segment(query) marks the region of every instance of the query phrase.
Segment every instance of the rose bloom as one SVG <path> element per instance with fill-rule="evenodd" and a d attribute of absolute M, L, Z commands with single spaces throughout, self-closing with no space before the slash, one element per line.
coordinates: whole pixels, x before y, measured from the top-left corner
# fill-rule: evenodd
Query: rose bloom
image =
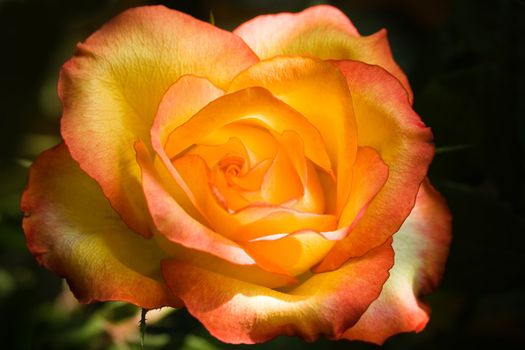
<path fill-rule="evenodd" d="M 418 297 L 432 290 L 440 280 L 450 241 L 450 215 L 443 199 L 425 177 L 433 154 L 432 134 L 411 107 L 413 97 L 407 78 L 392 58 L 385 30 L 362 37 L 344 14 L 330 6 L 316 6 L 297 14 L 264 15 L 248 21 L 230 33 L 182 13 L 159 6 L 130 9 L 110 21 L 81 44 L 61 69 L 58 91 L 63 107 L 61 131 L 64 142 L 42 154 L 33 164 L 21 205 L 25 216 L 23 223 L 29 249 L 40 263 L 66 279 L 79 302 L 121 300 L 144 308 L 185 307 L 218 339 L 232 343 L 260 343 L 280 335 L 298 335 L 311 342 L 321 336 L 381 343 L 395 333 L 423 330 L 428 320 L 429 309 Z"/>

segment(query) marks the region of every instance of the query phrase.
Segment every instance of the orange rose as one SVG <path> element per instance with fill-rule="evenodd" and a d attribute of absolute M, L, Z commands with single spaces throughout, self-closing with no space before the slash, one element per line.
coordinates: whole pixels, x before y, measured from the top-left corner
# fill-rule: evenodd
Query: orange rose
<path fill-rule="evenodd" d="M 63 106 L 61 130 L 64 143 L 42 154 L 32 167 L 28 187 L 23 196 L 24 226 L 29 248 L 39 262 L 66 279 L 77 298 L 84 303 L 107 300 L 123 300 L 145 308 L 186 307 L 215 337 L 230 343 L 259 343 L 280 335 L 297 335 L 312 341 L 321 335 L 380 343 L 394 333 L 421 330 L 428 320 L 428 309 L 417 297 L 435 287 L 440 277 L 450 240 L 450 217 L 444 201 L 424 177 L 434 152 L 431 134 L 411 107 L 412 95 L 407 79 L 393 60 L 384 31 L 363 38 L 346 17 L 334 7 L 317 6 L 298 13 L 256 17 L 230 33 L 176 11 L 160 7 L 144 7 L 128 10 L 108 23 L 78 46 L 75 56 L 62 67 L 58 90 Z"/>

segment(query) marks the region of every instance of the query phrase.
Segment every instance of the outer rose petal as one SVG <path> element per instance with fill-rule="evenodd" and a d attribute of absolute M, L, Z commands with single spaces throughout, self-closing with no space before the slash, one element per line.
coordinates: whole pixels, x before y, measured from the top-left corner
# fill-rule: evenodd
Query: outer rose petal
<path fill-rule="evenodd" d="M 343 337 L 381 344 L 389 337 L 397 333 L 414 331 L 418 332 L 424 328 L 428 320 L 428 307 L 420 303 L 417 298 L 419 294 L 429 292 L 436 287 L 441 277 L 451 238 L 451 217 L 444 200 L 427 180 L 421 186 L 414 209 L 401 228 L 394 236 L 395 264 L 379 298 L 375 301 L 371 305 L 355 326 L 346 331 Z"/>
<path fill-rule="evenodd" d="M 297 288 L 285 293 L 223 276 L 194 266 L 172 261 L 165 261 L 162 265 L 163 274 L 171 290 L 183 300 L 189 312 L 203 323 L 212 335 L 223 341 L 231 343 L 254 343 L 263 342 L 279 335 L 298 335 L 312 342 L 320 335 L 331 337 L 338 337 L 359 318 L 369 305 L 379 294 L 393 261 L 393 252 L 389 242 L 361 258 L 353 259 L 336 271 L 313 275 Z"/>
<path fill-rule="evenodd" d="M 164 306 L 180 307 L 180 301 L 169 292 L 160 275 L 160 261 L 164 256 L 153 241 L 142 238 L 129 229 L 112 209 L 96 183 L 78 168 L 78 164 L 71 158 L 65 144 L 60 145 L 43 153 L 35 162 L 31 168 L 28 186 L 22 197 L 21 208 L 24 213 L 23 227 L 26 234 L 29 249 L 40 263 L 66 279 L 77 299 L 84 303 L 96 301 L 117 300 L 126 301 L 145 308 L 158 308 Z"/>
<path fill-rule="evenodd" d="M 243 24 L 234 30 L 255 52 L 261 59 L 265 59 L 280 55 L 306 55 L 323 59 L 350 59 L 381 66 L 397 78 L 403 84 L 412 102 L 412 92 L 407 78 L 394 60 L 386 36 L 386 30 L 381 30 L 373 35 L 361 37 L 346 15 L 334 7 L 321 5 L 309 8 L 299 13 L 282 13 L 274 15 L 263 15 L 255 18 Z"/>
<path fill-rule="evenodd" d="M 120 213 L 127 225 L 148 237 L 148 216 L 138 180 L 140 173 L 135 161 L 134 141 L 140 138 L 149 145 L 149 134 L 151 125 L 163 93 L 183 74 L 193 74 L 206 77 L 219 86 L 225 86 L 233 76 L 258 60 L 251 50 L 236 36 L 185 14 L 159 6 L 130 9 L 113 19 L 77 47 L 76 55 L 62 67 L 58 90 L 63 106 L 62 135 L 74 159 L 78 161 L 82 169 L 98 182 L 114 208 Z"/>
<path fill-rule="evenodd" d="M 180 245 L 167 240 L 165 236 L 159 234 L 154 237 L 157 242 L 162 249 L 167 252 L 169 256 L 176 260 L 189 264 L 193 266 L 213 271 L 226 276 L 269 288 L 276 288 L 289 287 L 300 282 L 294 277 L 280 273 L 274 273 L 264 270 L 259 265 L 238 265 L 217 257 L 212 254 L 197 250 L 186 248 Z"/>
<path fill-rule="evenodd" d="M 371 248 L 379 245 L 397 231 L 412 209 L 420 184 L 426 175 L 427 170 L 434 153 L 431 130 L 426 127 L 407 101 L 404 90 L 397 80 L 380 67 L 372 66 L 360 62 L 343 61 L 335 63 L 345 75 L 352 94 L 358 130 L 358 144 L 363 147 L 367 146 L 376 150 L 389 170 L 388 180 L 372 201 L 363 216 L 347 238 L 337 243 L 322 263 L 318 266 L 317 271 L 335 269 L 350 257 L 362 255 Z"/>

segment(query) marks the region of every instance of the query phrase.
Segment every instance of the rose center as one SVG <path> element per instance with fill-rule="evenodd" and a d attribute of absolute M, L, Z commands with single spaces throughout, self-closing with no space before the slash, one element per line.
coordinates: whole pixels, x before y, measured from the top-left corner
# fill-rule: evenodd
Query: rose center
<path fill-rule="evenodd" d="M 218 164 L 219 168 L 225 175 L 227 182 L 230 186 L 234 185 L 232 178 L 240 176 L 244 173 L 243 168 L 245 164 L 245 160 L 242 156 L 233 154 L 229 154 L 220 160 Z"/>

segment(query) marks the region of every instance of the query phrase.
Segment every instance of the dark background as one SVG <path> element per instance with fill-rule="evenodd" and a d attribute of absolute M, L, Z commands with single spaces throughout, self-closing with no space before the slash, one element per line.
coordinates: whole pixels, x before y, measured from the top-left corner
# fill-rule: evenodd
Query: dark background
<path fill-rule="evenodd" d="M 345 11 L 363 35 L 368 35 L 386 26 L 395 57 L 408 75 L 415 94 L 415 109 L 434 132 L 437 152 L 429 173 L 432 181 L 447 199 L 453 214 L 454 236 L 442 286 L 426 299 L 433 308 L 431 320 L 423 333 L 399 335 L 386 342 L 385 349 L 451 349 L 481 346 L 500 349 L 525 348 L 525 81 L 525 2 L 518 0 L 483 1 L 479 0 L 343 0 L 325 1 Z M 136 308 L 118 303 L 78 306 L 57 277 L 37 264 L 25 247 L 18 202 L 27 178 L 27 165 L 43 150 L 59 141 L 60 105 L 55 90 L 60 65 L 73 53 L 75 43 L 85 38 L 107 20 L 127 7 L 158 2 L 149 1 L 85 0 L 80 1 L 52 0 L 0 0 L 0 249 L 0 347 L 6 349 L 138 349 Z M 166 5 L 208 22 L 212 10 L 217 26 L 229 29 L 258 14 L 301 10 L 320 1 L 209 0 L 195 1 L 164 1 Z M 179 310 L 148 326 L 146 349 L 214 350 L 235 348 L 212 339 L 203 327 L 183 310 Z M 372 349 L 376 346 L 356 342 L 323 340 L 308 344 L 297 338 L 281 337 L 254 349 Z"/>

